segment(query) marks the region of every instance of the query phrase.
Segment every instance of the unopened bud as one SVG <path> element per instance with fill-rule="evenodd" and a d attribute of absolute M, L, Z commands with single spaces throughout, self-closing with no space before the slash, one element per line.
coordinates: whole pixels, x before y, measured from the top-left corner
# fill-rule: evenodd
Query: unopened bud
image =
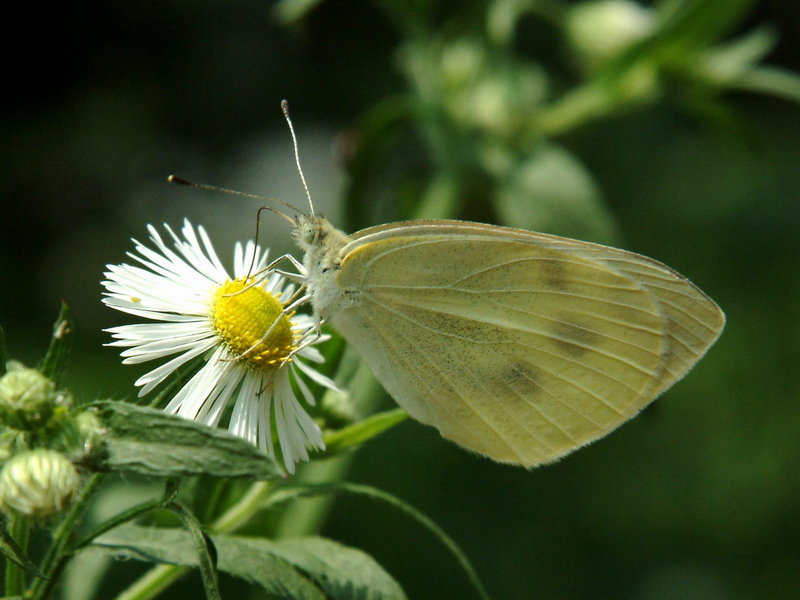
<path fill-rule="evenodd" d="M 100 441 L 106 431 L 96 412 L 88 410 L 77 413 L 73 413 L 63 420 L 63 424 L 58 432 L 52 439 L 50 447 L 58 449 L 77 462 L 81 462 L 98 450 L 101 446 Z"/>
<path fill-rule="evenodd" d="M 566 25 L 568 35 L 574 46 L 586 59 L 593 68 L 648 34 L 652 29 L 654 21 L 653 14 L 649 9 L 629 0 L 596 0 L 575 5 L 569 12 Z"/>
<path fill-rule="evenodd" d="M 20 453 L 8 460 L 0 472 L 0 508 L 4 511 L 34 517 L 46 517 L 61 511 L 69 502 L 78 490 L 79 484 L 79 477 L 75 468 L 69 460 L 59 453 L 51 450 L 40 449 Z"/>
<path fill-rule="evenodd" d="M 22 430 L 31 430 L 43 425 L 52 415 L 58 400 L 58 395 L 54 382 L 35 369 L 27 368 L 17 363 L 10 363 L 8 372 L 0 378 L 0 421 L 6 426 Z"/>

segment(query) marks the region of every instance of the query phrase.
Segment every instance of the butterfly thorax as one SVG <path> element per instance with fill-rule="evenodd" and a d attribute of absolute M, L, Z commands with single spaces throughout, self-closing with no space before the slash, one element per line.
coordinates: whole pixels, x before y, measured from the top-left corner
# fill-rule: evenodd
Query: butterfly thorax
<path fill-rule="evenodd" d="M 311 302 L 316 316 L 328 320 L 333 313 L 342 308 L 345 295 L 341 287 L 337 285 L 336 280 L 341 258 L 341 251 L 347 240 L 347 235 L 335 228 L 323 217 L 302 215 L 298 217 L 294 234 L 297 244 L 305 252 L 304 264 L 307 274 L 307 286 L 311 295 Z"/>

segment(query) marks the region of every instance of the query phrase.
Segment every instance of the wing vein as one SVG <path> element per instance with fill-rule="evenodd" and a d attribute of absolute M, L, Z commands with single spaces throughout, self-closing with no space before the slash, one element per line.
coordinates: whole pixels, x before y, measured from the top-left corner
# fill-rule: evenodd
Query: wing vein
<path fill-rule="evenodd" d="M 420 328 L 442 336 L 450 337 L 471 343 L 486 344 L 518 344 L 564 361 L 572 363 L 613 381 L 632 392 L 637 398 L 641 396 L 641 392 L 605 372 L 586 364 L 568 357 L 551 352 L 541 348 L 537 348 L 518 342 L 478 342 L 470 338 L 460 336 L 447 332 L 440 331 L 416 321 L 401 311 L 393 309 L 371 296 L 365 296 L 368 300 Z M 593 397 L 608 408 L 621 416 L 625 414 L 610 404 L 603 398 L 591 390 L 583 387 L 573 380 L 567 379 L 552 371 L 543 369 L 548 374 L 572 386 Z"/>
<path fill-rule="evenodd" d="M 640 372 L 645 375 L 649 375 L 651 371 L 634 363 L 623 357 L 605 351 L 601 352 L 595 347 L 546 332 L 525 328 L 509 322 L 500 323 L 487 319 L 481 319 L 471 315 L 469 319 L 476 322 L 501 327 L 528 334 L 538 335 L 544 338 L 555 339 L 572 344 L 588 350 L 597 352 L 611 359 L 621 363 Z M 495 341 L 483 341 L 461 336 L 448 332 L 441 331 L 426 325 L 412 321 L 416 324 L 438 334 L 452 337 L 475 344 L 517 344 L 541 352 L 567 360 L 588 369 L 595 369 L 584 362 L 550 352 L 542 348 L 535 347 L 517 340 Z M 436 314 L 464 317 L 440 310 L 394 299 L 395 303 Z M 380 302 L 375 296 L 368 296 L 369 299 L 375 302 Z M 597 334 L 610 339 L 618 339 L 604 334 Z M 544 319 L 548 318 L 535 313 L 529 313 Z M 649 352 L 653 355 L 661 357 L 662 353 Z M 620 384 L 625 385 L 615 379 Z"/>
<path fill-rule="evenodd" d="M 570 292 L 564 290 L 546 289 L 507 289 L 473 290 L 465 288 L 452 288 L 449 286 L 416 286 L 389 284 L 370 284 L 364 291 L 379 290 L 395 290 L 399 291 L 412 290 L 449 290 L 451 291 L 482 296 L 486 294 L 501 294 L 516 293 L 547 294 L 564 296 L 568 298 L 589 299 L 629 310 L 635 311 L 649 315 L 653 314 L 642 308 L 633 306 L 627 303 L 612 300 L 602 297 Z M 628 288 L 616 288 L 624 290 Z"/>
<path fill-rule="evenodd" d="M 500 432 L 485 416 L 483 412 L 476 410 L 475 406 L 461 392 L 451 379 L 447 376 L 445 372 L 439 368 L 435 360 L 431 359 L 423 350 L 420 346 L 416 346 L 420 357 L 427 362 L 429 367 L 455 392 L 464 403 L 488 428 L 492 430 L 505 446 L 521 460 L 525 459 L 514 446 L 510 444 Z M 374 321 L 370 318 L 368 314 L 364 314 L 370 322 L 373 330 L 377 332 L 382 338 L 387 346 L 395 349 L 394 353 L 398 360 L 406 365 L 406 371 L 414 376 L 418 381 L 424 379 L 415 374 L 420 368 L 411 361 L 403 359 L 403 354 L 397 348 L 390 336 L 382 333 L 379 327 L 375 326 Z M 447 410 L 446 404 L 439 404 L 443 409 Z M 542 440 L 538 440 L 545 446 L 549 448 Z M 441 427 L 437 423 L 437 428 Z"/>

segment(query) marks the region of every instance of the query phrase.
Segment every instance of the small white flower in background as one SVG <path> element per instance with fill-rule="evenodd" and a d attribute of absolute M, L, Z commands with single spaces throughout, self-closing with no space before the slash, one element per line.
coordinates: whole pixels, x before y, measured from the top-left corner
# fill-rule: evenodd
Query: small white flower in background
<path fill-rule="evenodd" d="M 651 33 L 656 25 L 656 16 L 654 10 L 629 0 L 595 0 L 588 2 L 582 2 L 571 6 L 566 15 L 566 31 L 575 48 L 582 53 L 592 67 L 597 67 L 623 50 Z"/>
<path fill-rule="evenodd" d="M 235 245 L 233 277 L 222 266 L 204 229 L 185 221 L 179 236 L 166 225 L 174 250 L 167 245 L 153 226 L 147 226 L 154 250 L 135 240 L 135 252 L 127 254 L 142 266 L 108 265 L 103 302 L 114 309 L 160 322 L 119 326 L 107 330 L 116 341 L 108 345 L 123 347 L 124 365 L 176 356 L 135 381 L 144 396 L 191 359 L 203 355 L 207 361 L 166 406 L 165 411 L 212 426 L 217 425 L 232 401 L 228 429 L 274 457 L 273 422 L 284 465 L 292 473 L 296 462 L 308 459 L 308 448 L 324 448 L 321 431 L 295 394 L 293 382 L 308 405 L 316 404 L 303 376 L 333 390 L 336 385 L 305 362 L 320 363 L 324 360 L 314 345 L 330 337 L 316 334 L 314 318 L 285 310 L 296 288 L 277 272 L 261 273 L 268 262 L 268 253 L 251 243 Z"/>

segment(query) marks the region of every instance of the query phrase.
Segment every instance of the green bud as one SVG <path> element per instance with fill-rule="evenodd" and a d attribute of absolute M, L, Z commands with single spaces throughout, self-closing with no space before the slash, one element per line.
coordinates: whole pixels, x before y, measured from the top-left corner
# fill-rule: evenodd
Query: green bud
<path fill-rule="evenodd" d="M 59 453 L 51 450 L 33 450 L 18 454 L 10 459 L 0 471 L 0 507 L 3 511 L 38 518 L 50 516 L 62 510 L 74 496 L 78 489 L 80 481 L 77 471 L 70 461 Z"/>
<path fill-rule="evenodd" d="M 324 394 L 320 404 L 320 414 L 323 420 L 322 426 L 326 429 L 337 429 L 351 424 L 356 421 L 358 416 L 354 406 L 352 400 L 348 394 L 331 390 Z"/>
<path fill-rule="evenodd" d="M 100 442 L 106 430 L 96 413 L 90 410 L 71 414 L 68 418 L 64 419 L 59 430 L 51 440 L 50 447 L 58 449 L 74 460 L 80 462 L 92 455 L 101 448 Z"/>
<path fill-rule="evenodd" d="M 49 420 L 61 398 L 56 390 L 55 383 L 35 369 L 26 368 L 18 363 L 10 363 L 8 372 L 0 378 L 0 422 L 6 426 L 22 430 L 32 430 L 43 426 Z"/>

